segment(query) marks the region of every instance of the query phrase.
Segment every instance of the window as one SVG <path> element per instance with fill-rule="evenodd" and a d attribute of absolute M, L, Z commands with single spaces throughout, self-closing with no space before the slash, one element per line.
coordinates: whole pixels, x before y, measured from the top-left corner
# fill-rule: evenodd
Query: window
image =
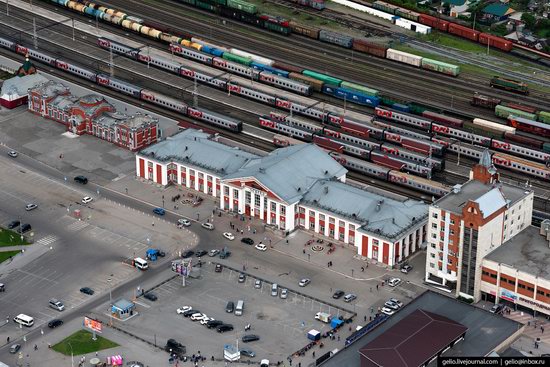
<path fill-rule="evenodd" d="M 305 208 L 301 207 L 299 207 L 299 213 L 304 214 L 305 212 Z"/>
<path fill-rule="evenodd" d="M 331 217 L 329 219 L 329 223 L 332 224 L 336 223 L 335 222 L 335 219 Z"/>
<path fill-rule="evenodd" d="M 437 234 L 436 233 L 432 233 L 432 238 L 435 239 L 437 238 Z"/>
<path fill-rule="evenodd" d="M 260 195 L 255 195 L 255 207 L 260 207 L 260 199 L 261 201 Z"/>
<path fill-rule="evenodd" d="M 432 227 L 433 229 L 437 229 L 438 225 L 437 227 L 437 223 L 432 223 Z"/>
<path fill-rule="evenodd" d="M 319 219 L 320 221 L 324 221 L 325 219 L 325 218 L 324 214 L 319 214 Z"/>
<path fill-rule="evenodd" d="M 309 228 L 312 230 L 316 229 L 315 228 L 315 222 L 311 221 L 309 223 Z"/>
<path fill-rule="evenodd" d="M 379 244 L 379 240 L 375 239 L 373 239 L 372 242 L 372 244 L 378 246 Z"/>
<path fill-rule="evenodd" d="M 276 204 L 275 202 L 271 202 L 271 210 L 272 212 L 276 212 Z"/>
<path fill-rule="evenodd" d="M 285 205 L 281 205 L 280 208 L 280 214 L 284 216 L 285 214 L 286 216 L 286 207 Z"/>
<path fill-rule="evenodd" d="M 250 205 L 251 203 L 251 192 L 249 191 L 245 191 L 245 204 Z"/>
<path fill-rule="evenodd" d="M 450 235 L 454 235 L 454 230 L 450 230 Z"/>
<path fill-rule="evenodd" d="M 433 218 L 438 219 L 438 214 L 437 213 L 433 213 L 432 216 Z"/>
<path fill-rule="evenodd" d="M 325 231 L 325 227 L 321 225 L 319 227 L 319 233 L 324 233 Z"/>
<path fill-rule="evenodd" d="M 239 191 L 237 189 L 233 189 L 233 195 L 234 199 L 238 199 L 239 197 Z"/>
<path fill-rule="evenodd" d="M 228 196 L 229 194 L 229 188 L 228 186 L 224 186 L 224 195 Z"/>
<path fill-rule="evenodd" d="M 435 268 L 435 264 L 434 263 L 430 263 L 430 268 Z"/>
<path fill-rule="evenodd" d="M 455 223 L 454 219 L 451 219 L 450 223 L 452 224 L 450 225 L 454 225 Z"/>
<path fill-rule="evenodd" d="M 431 243 L 431 246 L 434 250 L 436 248 L 436 244 L 435 243 Z"/>
<path fill-rule="evenodd" d="M 355 226 L 351 224 L 349 226 L 349 231 L 351 232 L 355 231 Z"/>
<path fill-rule="evenodd" d="M 432 253 L 430 254 L 432 258 L 435 258 L 435 253 Z"/>
<path fill-rule="evenodd" d="M 520 283 L 518 283 L 518 288 L 525 289 L 526 287 L 524 284 Z"/>

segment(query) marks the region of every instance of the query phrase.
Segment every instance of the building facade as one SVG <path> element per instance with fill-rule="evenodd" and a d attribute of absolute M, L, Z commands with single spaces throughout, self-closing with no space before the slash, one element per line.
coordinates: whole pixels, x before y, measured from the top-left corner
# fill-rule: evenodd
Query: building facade
<path fill-rule="evenodd" d="M 136 157 L 136 176 L 165 186 L 171 184 L 185 187 L 218 199 L 220 209 L 237 213 L 262 220 L 265 224 L 287 232 L 302 228 L 355 247 L 359 255 L 393 266 L 421 248 L 426 238 L 427 206 L 420 202 L 409 200 L 403 202 L 389 198 L 346 184 L 346 169 L 315 145 L 303 144 L 276 150 L 264 157 L 257 156 L 214 141 L 207 134 L 190 129 L 182 132 L 138 153 Z"/>
<path fill-rule="evenodd" d="M 69 88 L 60 83 L 49 81 L 28 90 L 28 110 L 45 118 L 53 120 L 66 126 L 67 130 L 79 135 L 87 134 L 92 135 L 132 151 L 137 151 L 157 142 L 159 133 L 158 120 L 148 115 L 138 114 L 130 116 L 116 112 L 116 108 L 100 96 L 91 94 L 81 97 L 73 96 L 70 92 Z"/>
<path fill-rule="evenodd" d="M 515 236 L 530 225 L 531 221 L 534 194 L 531 190 L 500 183 L 496 171 L 492 165 L 489 153 L 485 151 L 479 164 L 473 167 L 469 181 L 463 185 L 456 185 L 451 192 L 431 205 L 429 210 L 428 239 L 426 265 L 426 281 L 435 285 L 446 289 L 458 296 L 479 300 L 481 295 L 481 265 L 484 257 Z"/>

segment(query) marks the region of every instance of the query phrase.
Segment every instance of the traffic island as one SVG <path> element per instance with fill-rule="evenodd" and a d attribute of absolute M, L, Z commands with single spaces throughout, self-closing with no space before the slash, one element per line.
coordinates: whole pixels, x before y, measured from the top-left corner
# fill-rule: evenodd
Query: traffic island
<path fill-rule="evenodd" d="M 13 251 L 8 251 L 0 252 L 0 263 L 12 258 L 21 252 L 20 250 L 15 250 Z"/>
<path fill-rule="evenodd" d="M 79 330 L 52 347 L 52 349 L 67 356 L 76 355 L 81 355 L 95 352 L 106 349 L 117 347 L 119 346 L 118 344 L 101 336 L 97 335 L 94 342 L 92 333 L 84 330 Z"/>
<path fill-rule="evenodd" d="M 3 247 L 19 246 L 23 245 L 27 245 L 29 244 L 24 238 L 24 237 L 17 233 L 13 231 L 6 229 L 0 229 L 0 248 Z"/>

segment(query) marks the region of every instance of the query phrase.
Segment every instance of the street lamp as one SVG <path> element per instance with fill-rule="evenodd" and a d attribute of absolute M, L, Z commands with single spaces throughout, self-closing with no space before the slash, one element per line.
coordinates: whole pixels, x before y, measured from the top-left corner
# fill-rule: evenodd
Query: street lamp
<path fill-rule="evenodd" d="M 113 323 L 112 320 L 112 304 L 113 306 L 112 299 L 112 289 L 111 285 L 112 279 L 110 276 L 108 279 L 107 277 L 107 281 L 109 285 L 109 295 L 110 305 L 111 309 L 109 310 L 110 320 L 110 325 L 111 327 Z M 113 276 L 113 274 L 110 275 Z"/>
<path fill-rule="evenodd" d="M 67 342 L 67 343 L 71 349 L 71 367 L 74 367 L 74 357 L 73 350 L 72 346 L 70 342 Z"/>
<path fill-rule="evenodd" d="M 352 278 L 354 275 L 354 269 L 351 269 Z"/>

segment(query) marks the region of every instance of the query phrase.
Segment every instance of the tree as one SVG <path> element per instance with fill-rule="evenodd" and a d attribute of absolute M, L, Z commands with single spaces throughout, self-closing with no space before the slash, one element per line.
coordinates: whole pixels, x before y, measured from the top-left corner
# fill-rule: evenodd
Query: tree
<path fill-rule="evenodd" d="M 526 12 L 525 11 L 522 15 L 521 19 L 525 24 L 526 28 L 533 30 L 536 23 L 536 19 L 535 16 L 530 13 Z"/>

